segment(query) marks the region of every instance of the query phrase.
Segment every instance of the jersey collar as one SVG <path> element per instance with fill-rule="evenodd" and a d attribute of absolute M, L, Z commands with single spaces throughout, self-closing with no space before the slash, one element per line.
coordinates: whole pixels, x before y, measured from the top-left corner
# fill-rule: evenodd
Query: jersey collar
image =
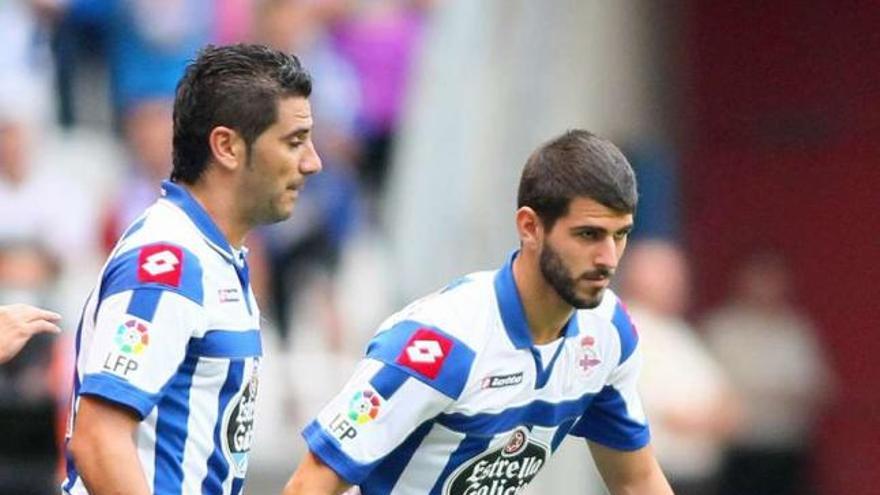
<path fill-rule="evenodd" d="M 235 261 L 232 248 L 211 217 L 184 187 L 166 180 L 162 184 L 162 196 L 177 206 L 189 217 L 209 243 L 213 247 L 231 261 Z"/>
<path fill-rule="evenodd" d="M 520 250 L 514 250 L 503 267 L 497 271 L 494 281 L 494 286 L 502 321 L 509 338 L 518 350 L 534 346 L 531 332 L 529 328 L 525 313 L 515 281 L 512 269 L 513 262 Z M 565 325 L 564 334 L 566 338 L 574 336 L 578 333 L 575 312 Z"/>

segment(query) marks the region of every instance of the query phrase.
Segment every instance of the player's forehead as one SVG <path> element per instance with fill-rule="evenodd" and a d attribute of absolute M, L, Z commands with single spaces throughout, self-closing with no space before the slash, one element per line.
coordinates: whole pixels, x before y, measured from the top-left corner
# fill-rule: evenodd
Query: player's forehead
<path fill-rule="evenodd" d="M 611 231 L 615 231 L 632 225 L 635 216 L 630 212 L 621 212 L 608 207 L 587 196 L 579 196 L 571 200 L 566 214 L 559 218 L 557 222 L 569 228 L 580 226 L 593 226 Z"/>
<path fill-rule="evenodd" d="M 299 96 L 285 96 L 279 98 L 276 103 L 276 121 L 267 129 L 267 133 L 271 133 L 275 135 L 284 137 L 299 134 L 306 134 L 311 131 L 313 124 L 313 120 L 310 102 L 307 98 Z"/>

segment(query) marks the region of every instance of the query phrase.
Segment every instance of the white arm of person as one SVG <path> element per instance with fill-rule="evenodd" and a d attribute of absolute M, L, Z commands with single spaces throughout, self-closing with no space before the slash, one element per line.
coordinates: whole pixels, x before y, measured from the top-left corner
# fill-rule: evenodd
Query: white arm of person
<path fill-rule="evenodd" d="M 150 491 L 139 460 L 134 439 L 135 432 L 140 420 L 134 412 L 96 397 L 84 396 L 80 400 L 80 405 L 76 418 L 75 434 L 71 437 L 70 450 L 76 463 L 77 468 L 90 495 L 149 495 Z"/>
<path fill-rule="evenodd" d="M 32 336 L 40 332 L 57 333 L 61 332 L 56 323 L 62 318 L 59 314 L 24 304 L 0 305 L 0 363 L 4 363 L 16 355 Z"/>
<path fill-rule="evenodd" d="M 597 467 L 611 494 L 616 495 L 673 495 L 673 492 L 656 459 L 650 445 L 634 451 L 624 451 L 612 449 L 593 442 L 588 442 Z"/>
<path fill-rule="evenodd" d="M 324 463 L 309 450 L 285 487 L 282 495 L 340 495 L 352 486 L 346 482 L 332 469 Z"/>

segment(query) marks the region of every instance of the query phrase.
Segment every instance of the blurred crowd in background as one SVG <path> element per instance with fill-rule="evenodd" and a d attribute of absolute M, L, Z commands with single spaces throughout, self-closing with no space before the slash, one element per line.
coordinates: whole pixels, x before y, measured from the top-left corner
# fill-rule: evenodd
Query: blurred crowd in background
<path fill-rule="evenodd" d="M 695 308 L 697 258 L 689 251 L 684 219 L 697 206 L 685 200 L 675 145 L 679 136 L 666 127 L 675 103 L 669 100 L 668 57 L 658 56 L 672 36 L 654 20 L 674 18 L 649 1 L 285 0 L 0 0 L 0 303 L 29 302 L 60 311 L 65 335 L 36 337 L 17 359 L 0 367 L 0 493 L 52 493 L 69 393 L 77 315 L 107 253 L 127 224 L 156 199 L 171 166 L 171 110 L 175 86 L 187 61 L 206 43 L 259 42 L 297 54 L 314 77 L 315 140 L 325 170 L 309 181 L 291 220 L 260 229 L 248 239 L 254 287 L 266 320 L 260 418 L 248 490 L 252 493 L 277 493 L 303 451 L 297 431 L 349 374 L 380 319 L 402 303 L 439 287 L 462 272 L 498 267 L 516 243 L 512 219 L 517 178 L 529 149 L 569 127 L 587 127 L 616 141 L 632 161 L 640 180 L 641 198 L 636 231 L 618 277 L 617 289 L 628 303 L 644 346 L 642 393 L 659 459 L 679 495 L 846 493 L 816 486 L 815 425 L 836 401 L 837 378 L 820 329 L 799 301 L 797 276 L 784 249 L 756 243 L 743 250 L 722 282 L 728 296 Z M 529 493 L 605 493 L 589 466 L 585 446 L 569 440 Z"/>

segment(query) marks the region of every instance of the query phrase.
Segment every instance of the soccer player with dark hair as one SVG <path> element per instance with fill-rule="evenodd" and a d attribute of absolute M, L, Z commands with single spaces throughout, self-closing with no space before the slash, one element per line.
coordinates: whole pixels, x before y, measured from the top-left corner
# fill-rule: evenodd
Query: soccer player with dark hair
<path fill-rule="evenodd" d="M 62 487 L 66 494 L 200 494 L 235 495 L 241 492 L 251 445 L 261 349 L 260 316 L 250 285 L 243 240 L 251 228 L 289 218 L 307 177 L 321 170 L 321 162 L 311 141 L 310 78 L 295 57 L 256 44 L 205 48 L 187 68 L 178 86 L 174 106 L 173 169 L 170 180 L 162 184 L 162 197 L 128 228 L 113 250 L 85 307 L 76 338 L 75 392 L 68 436 L 67 478 Z"/>
<path fill-rule="evenodd" d="M 286 486 L 285 495 L 337 494 L 356 484 L 363 495 L 389 494 L 402 495 L 514 495 L 522 492 L 567 435 L 586 439 L 602 476 L 613 494 L 668 495 L 672 492 L 651 450 L 649 430 L 636 389 L 640 363 L 638 336 L 621 301 L 607 288 L 625 249 L 637 201 L 636 179 L 626 159 L 613 144 L 584 130 L 572 130 L 541 146 L 528 160 L 521 177 L 515 221 L 521 244 L 500 270 L 472 273 L 455 281 L 438 292 L 414 302 L 382 323 L 350 381 L 302 432 L 310 450 Z"/>

